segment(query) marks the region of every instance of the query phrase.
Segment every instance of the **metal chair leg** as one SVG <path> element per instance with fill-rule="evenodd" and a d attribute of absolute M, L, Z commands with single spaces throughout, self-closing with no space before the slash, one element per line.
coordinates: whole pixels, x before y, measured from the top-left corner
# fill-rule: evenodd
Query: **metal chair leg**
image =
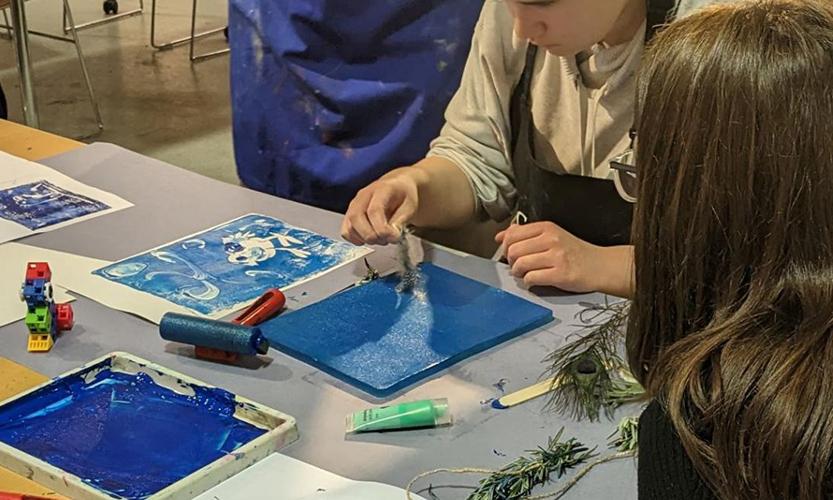
<path fill-rule="evenodd" d="M 151 0 L 151 30 L 150 39 L 152 47 L 158 50 L 165 50 L 170 49 L 188 42 L 190 38 L 189 37 L 185 37 L 165 42 L 160 43 L 156 41 L 156 10 L 157 0 Z"/>
<path fill-rule="evenodd" d="M 73 27 L 77 30 L 81 30 L 86 29 L 118 20 L 124 18 L 142 14 L 144 7 L 143 0 L 139 0 L 139 7 L 140 8 L 110 16 L 78 25 L 74 25 L 71 21 L 68 21 L 66 13 L 67 11 L 68 5 L 64 5 L 63 28 L 64 34 L 68 34 L 71 27 Z"/>
<path fill-rule="evenodd" d="M 8 17 L 7 9 L 3 8 L 2 12 L 4 20 L 4 23 L 6 34 L 1 36 L 2 38 L 10 40 L 12 39 L 12 30 L 9 18 Z"/>
<path fill-rule="evenodd" d="M 32 35 L 69 43 L 75 44 L 77 54 L 88 94 L 90 104 L 94 114 L 97 125 L 97 129 L 96 133 L 103 130 L 103 123 L 97 99 L 95 95 L 91 80 L 76 29 L 70 29 L 71 38 L 33 30 L 27 30 L 27 35 Z M 33 98 L 30 103 L 24 97 L 24 113 L 26 116 L 27 124 L 37 123 L 37 112 L 34 117 L 35 122 L 30 122 L 30 114 L 34 109 L 35 103 Z M 31 76 L 30 71 L 27 67 L 26 72 L 21 68 L 21 80 L 23 84 L 24 96 L 26 95 L 26 84 L 27 78 L 30 83 L 31 88 Z M 71 26 L 73 25 L 72 13 L 69 5 L 68 0 L 63 0 L 65 14 L 68 18 Z M 18 31 L 18 26 L 5 24 L 0 27 L 13 33 L 17 36 Z M 81 139 L 90 137 L 95 134 L 89 134 Z M 25 77 L 24 73 L 30 76 Z M 28 93 L 32 94 L 31 89 Z M 15 15 L 13 11 L 13 20 Z"/>
<path fill-rule="evenodd" d="M 34 93 L 28 43 L 28 30 L 26 20 L 25 9 L 23 0 L 12 0 L 11 4 L 12 24 L 15 40 L 17 60 L 21 84 L 21 88 L 24 118 L 27 125 L 34 128 L 39 128 L 39 120 Z"/>
<path fill-rule="evenodd" d="M 99 107 L 87 68 L 85 60 L 79 40 L 76 27 L 75 27 L 71 11 L 68 0 L 63 0 L 64 7 L 68 21 L 69 21 L 70 31 L 77 53 L 82 72 L 85 82 L 91 106 L 93 110 L 99 131 L 103 130 L 104 126 L 101 116 Z"/>
<path fill-rule="evenodd" d="M 194 45 L 196 40 L 221 32 L 225 29 L 225 27 L 213 29 L 198 33 L 196 31 L 196 21 L 197 1 L 193 0 L 192 5 L 192 10 L 190 34 L 191 35 L 161 43 L 156 40 L 156 12 L 157 0 L 151 0 L 151 46 L 158 50 L 167 50 L 185 44 L 189 44 L 189 57 L 191 61 L 195 61 L 228 52 L 228 49 L 218 51 L 206 54 L 195 55 Z"/>
<path fill-rule="evenodd" d="M 189 49 L 189 58 L 191 62 L 194 62 L 227 53 L 231 50 L 228 48 L 223 49 L 202 54 L 195 56 L 195 41 L 197 37 L 195 34 L 197 10 L 197 0 L 193 0 L 192 5 L 191 27 Z M 203 35 L 208 35 L 224 31 L 225 27 L 204 32 Z"/>

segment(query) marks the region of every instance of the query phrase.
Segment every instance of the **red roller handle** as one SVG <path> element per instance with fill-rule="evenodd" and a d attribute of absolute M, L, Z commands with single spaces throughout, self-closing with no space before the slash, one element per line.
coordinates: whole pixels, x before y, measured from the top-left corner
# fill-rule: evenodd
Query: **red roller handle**
<path fill-rule="evenodd" d="M 253 326 L 263 322 L 274 316 L 282 310 L 286 303 L 286 296 L 278 289 L 271 289 L 266 292 L 250 306 L 231 322 L 247 326 Z"/>

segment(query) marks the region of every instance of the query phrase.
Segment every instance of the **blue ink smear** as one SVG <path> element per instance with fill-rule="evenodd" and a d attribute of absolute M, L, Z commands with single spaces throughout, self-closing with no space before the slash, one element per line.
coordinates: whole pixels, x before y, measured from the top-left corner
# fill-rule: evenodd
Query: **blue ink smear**
<path fill-rule="evenodd" d="M 187 385 L 196 392 L 189 397 L 156 384 L 147 373 L 131 374 L 111 371 L 109 359 L 80 373 L 57 380 L 45 387 L 0 408 L 0 441 L 81 478 L 87 484 L 117 498 L 142 499 L 154 494 L 267 432 L 234 417 L 236 405 L 233 394 L 221 389 Z M 93 376 L 94 370 L 102 370 Z"/>
<path fill-rule="evenodd" d="M 363 250 L 348 243 L 335 241 L 324 236 L 292 226 L 271 217 L 255 214 L 249 214 L 218 227 L 94 271 L 95 274 L 130 287 L 165 299 L 203 314 L 212 314 L 229 310 L 257 298 L 268 288 L 284 288 L 303 280 L 308 279 L 356 258 Z"/>
<path fill-rule="evenodd" d="M 45 180 L 18 186 L 0 191 L 0 217 L 22 225 L 31 230 L 36 230 L 111 208 L 107 204 L 63 189 Z"/>
<path fill-rule="evenodd" d="M 422 284 L 410 292 L 398 293 L 399 276 L 393 275 L 355 287 L 293 312 L 284 314 L 259 326 L 274 347 L 322 370 L 376 397 L 385 398 L 460 361 L 552 321 L 552 311 L 504 291 L 467 278 L 429 263 L 419 265 L 422 275 Z"/>

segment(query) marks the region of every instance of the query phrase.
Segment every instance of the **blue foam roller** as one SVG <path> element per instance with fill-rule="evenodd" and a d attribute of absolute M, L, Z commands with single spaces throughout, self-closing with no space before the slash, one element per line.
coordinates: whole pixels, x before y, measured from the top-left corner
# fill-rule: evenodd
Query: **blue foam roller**
<path fill-rule="evenodd" d="M 268 351 L 269 343 L 258 328 L 175 313 L 166 313 L 160 321 L 159 330 L 162 338 L 171 341 L 248 355 L 264 354 Z"/>

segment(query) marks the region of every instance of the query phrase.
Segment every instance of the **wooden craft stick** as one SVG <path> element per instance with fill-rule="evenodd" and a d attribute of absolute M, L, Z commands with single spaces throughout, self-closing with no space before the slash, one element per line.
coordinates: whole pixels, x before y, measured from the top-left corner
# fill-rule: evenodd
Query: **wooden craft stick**
<path fill-rule="evenodd" d="M 559 377 L 551 377 L 542 381 L 499 398 L 492 401 L 492 407 L 498 409 L 505 409 L 525 402 L 538 397 L 559 388 L 561 384 Z M 617 370 L 621 378 L 628 382 L 637 383 L 636 379 L 632 376 L 628 370 Z M 613 369 L 613 366 L 606 364 L 607 369 Z"/>
<path fill-rule="evenodd" d="M 514 392 L 492 401 L 492 407 L 498 409 L 505 409 L 541 396 L 559 387 L 560 383 L 555 376 Z"/>

